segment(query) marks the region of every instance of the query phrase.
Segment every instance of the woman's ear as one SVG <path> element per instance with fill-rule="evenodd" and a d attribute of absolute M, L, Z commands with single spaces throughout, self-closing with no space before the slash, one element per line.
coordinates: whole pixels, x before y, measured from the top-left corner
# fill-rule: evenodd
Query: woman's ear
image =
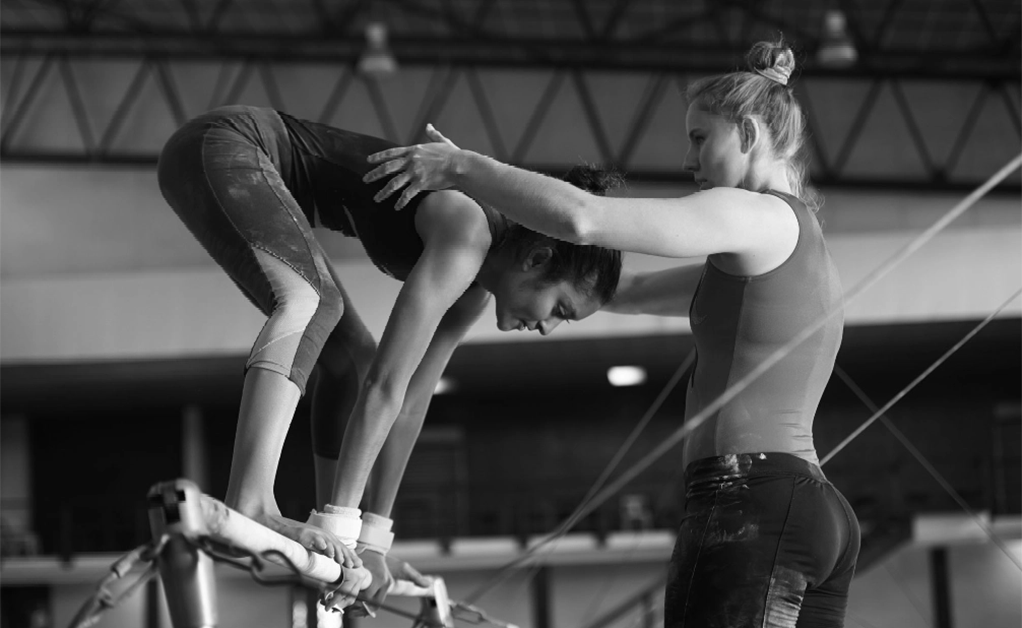
<path fill-rule="evenodd" d="M 760 139 L 760 130 L 759 123 L 753 116 L 744 116 L 740 121 L 738 126 L 741 142 L 741 149 L 743 153 L 750 153 Z"/>
<path fill-rule="evenodd" d="M 553 258 L 553 248 L 546 244 L 533 246 L 529 251 L 523 263 L 523 270 L 527 271 L 537 267 L 541 267 L 548 263 Z"/>

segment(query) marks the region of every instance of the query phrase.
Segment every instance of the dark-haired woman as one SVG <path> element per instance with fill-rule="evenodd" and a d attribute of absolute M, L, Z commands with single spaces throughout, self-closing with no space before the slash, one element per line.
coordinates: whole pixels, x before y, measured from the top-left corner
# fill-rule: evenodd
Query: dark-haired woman
<path fill-rule="evenodd" d="M 838 275 L 824 241 L 800 156 L 804 134 L 804 116 L 788 82 L 795 63 L 791 50 L 782 43 L 758 43 L 749 54 L 749 70 L 698 80 L 689 87 L 686 123 L 691 144 L 685 162 L 701 191 L 676 199 L 602 198 L 540 175 L 523 171 L 456 147 L 431 128 L 434 143 L 383 151 L 369 159 L 382 165 L 365 177 L 370 182 L 395 174 L 378 198 L 387 198 L 404 187 L 397 208 L 421 191 L 455 187 L 528 227 L 572 242 L 676 258 L 706 257 L 706 263 L 624 278 L 608 310 L 689 316 L 699 358 L 687 390 L 686 417 L 694 417 L 780 347 L 842 303 Z M 696 428 L 684 443 L 686 515 L 679 529 L 666 592 L 665 625 L 672 628 L 841 627 L 859 548 L 859 526 L 849 504 L 827 480 L 819 466 L 811 429 L 842 338 L 843 319 L 839 314 Z"/>
<path fill-rule="evenodd" d="M 185 124 L 167 141 L 157 169 L 162 194 L 187 227 L 245 294 L 268 318 L 248 357 L 226 504 L 351 569 L 365 564 L 374 579 L 366 595 L 379 601 L 392 580 L 384 558 L 393 538 L 389 516 L 408 459 L 439 378 L 455 347 L 494 296 L 499 329 L 550 332 L 562 321 L 586 318 L 612 297 L 620 274 L 620 253 L 601 247 L 569 244 L 525 229 L 460 193 L 448 191 L 424 195 L 408 205 L 412 212 L 379 212 L 372 199 L 382 186 L 363 183 L 369 154 L 394 145 L 384 140 L 306 121 L 270 109 L 236 106 L 215 109 Z M 378 346 L 360 319 L 312 230 L 317 226 L 358 238 L 379 270 L 404 282 Z M 283 442 L 310 375 L 316 365 L 318 374 L 312 396 L 312 431 L 317 487 L 317 509 L 305 524 L 282 517 L 272 490 Z M 364 517 L 359 509 L 368 477 L 378 455 L 377 478 Z"/>

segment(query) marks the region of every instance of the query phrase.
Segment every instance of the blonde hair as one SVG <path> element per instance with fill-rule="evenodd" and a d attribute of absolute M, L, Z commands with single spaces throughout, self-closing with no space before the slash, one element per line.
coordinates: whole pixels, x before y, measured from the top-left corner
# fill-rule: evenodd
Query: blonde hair
<path fill-rule="evenodd" d="M 774 153 L 787 163 L 787 176 L 792 192 L 815 212 L 821 204 L 821 198 L 809 183 L 805 146 L 806 124 L 805 117 L 790 85 L 790 77 L 796 66 L 795 57 L 790 47 L 781 39 L 775 42 L 759 42 L 754 44 L 746 56 L 749 71 L 738 71 L 697 80 L 690 84 L 687 90 L 689 103 L 698 103 L 701 108 L 712 113 L 725 116 L 730 121 L 737 122 L 746 117 L 758 116 L 768 128 Z"/>

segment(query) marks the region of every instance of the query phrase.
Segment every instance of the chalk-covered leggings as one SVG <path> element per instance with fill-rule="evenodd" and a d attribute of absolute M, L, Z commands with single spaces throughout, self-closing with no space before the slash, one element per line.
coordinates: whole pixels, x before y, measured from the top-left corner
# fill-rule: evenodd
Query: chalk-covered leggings
<path fill-rule="evenodd" d="M 358 394 L 358 368 L 372 359 L 376 344 L 352 306 L 310 224 L 282 178 L 281 166 L 291 151 L 287 131 L 279 116 L 271 110 L 240 106 L 219 107 L 188 122 L 172 135 L 161 153 L 157 177 L 164 197 L 185 225 L 246 296 L 269 318 L 252 348 L 245 368 L 259 368 L 279 373 L 294 382 L 304 395 L 313 367 L 321 365 L 320 380 L 330 374 L 331 379 L 313 400 L 314 407 L 327 394 L 337 394 L 349 407 Z M 336 426 L 337 418 L 313 411 L 313 447 L 318 455 L 336 459 L 342 433 Z"/>
<path fill-rule="evenodd" d="M 860 529 L 853 510 L 818 466 L 790 454 L 756 453 L 701 459 L 686 466 L 686 511 L 671 560 L 665 598 L 665 628 L 833 628 L 843 626 L 848 594 L 860 546 Z"/>

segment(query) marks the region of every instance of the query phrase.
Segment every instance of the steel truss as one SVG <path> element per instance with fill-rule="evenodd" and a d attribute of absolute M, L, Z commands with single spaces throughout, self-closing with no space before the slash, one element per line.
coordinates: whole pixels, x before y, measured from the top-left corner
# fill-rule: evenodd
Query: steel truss
<path fill-rule="evenodd" d="M 798 87 L 809 120 L 814 181 L 820 185 L 944 189 L 966 189 L 984 178 L 965 166 L 978 144 L 997 140 L 993 151 L 1010 159 L 1022 140 L 1020 104 L 1019 6 L 990 0 L 964 0 L 921 12 L 896 0 L 842 0 L 862 60 L 855 70 L 835 73 L 813 66 L 811 53 L 820 45 L 820 3 L 727 1 L 695 3 L 558 0 L 540 2 L 425 0 L 357 0 L 336 3 L 323 0 L 162 0 L 3 0 L 0 32 L 4 91 L 0 161 L 30 163 L 152 164 L 159 149 L 124 135 L 125 122 L 154 103 L 147 92 L 155 84 L 170 127 L 197 113 L 185 105 L 180 69 L 195 61 L 216 64 L 221 77 L 206 100 L 210 107 L 239 101 L 257 83 L 267 105 L 287 110 L 280 76 L 314 66 L 338 78 L 317 119 L 331 121 L 357 90 L 367 94 L 381 133 L 397 143 L 421 139 L 404 128 L 418 129 L 450 107 L 469 107 L 482 124 L 495 157 L 527 167 L 557 174 L 572 163 L 532 150 L 551 113 L 569 97 L 602 162 L 622 168 L 633 181 L 687 181 L 677 159 L 660 167 L 635 158 L 651 135 L 665 132 L 654 120 L 664 107 L 673 107 L 691 76 L 737 66 L 748 42 L 783 32 L 805 51 L 806 66 Z M 430 72 L 429 83 L 416 105 L 415 125 L 396 119 L 383 87 L 353 72 L 363 46 L 362 27 L 373 19 L 390 25 L 391 45 L 403 67 Z M 522 100 L 529 113 L 525 128 L 510 130 L 494 109 L 493 76 L 507 68 L 526 69 L 543 77 L 534 98 Z M 57 85 L 74 120 L 74 135 L 58 147 L 36 141 L 26 129 Z M 121 66 L 133 65 L 134 77 L 117 97 L 105 95 L 108 110 L 97 110 L 85 64 Z M 593 88 L 594 77 L 611 71 L 644 87 L 634 110 L 616 111 Z M 879 150 L 880 139 L 911 146 L 909 162 L 882 173 L 856 166 L 856 154 Z M 970 102 L 934 127 L 931 101 L 919 84 L 953 86 L 968 93 Z M 835 83 L 853 91 L 859 102 L 842 106 L 844 119 L 834 120 L 832 103 L 822 96 Z M 877 138 L 869 129 L 880 117 L 897 117 L 898 138 Z M 450 102 L 450 89 L 463 80 L 472 98 Z M 1018 178 L 1001 188 L 1018 191 Z M 626 129 L 611 138 L 610 127 Z"/>

